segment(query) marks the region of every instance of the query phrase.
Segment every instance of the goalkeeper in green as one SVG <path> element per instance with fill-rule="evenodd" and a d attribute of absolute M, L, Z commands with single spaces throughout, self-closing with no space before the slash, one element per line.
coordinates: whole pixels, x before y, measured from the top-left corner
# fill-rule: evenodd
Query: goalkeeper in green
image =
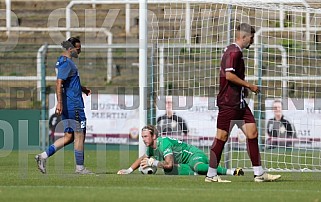
<path fill-rule="evenodd" d="M 156 128 L 152 125 L 148 125 L 143 128 L 141 133 L 143 141 L 147 148 L 146 154 L 137 159 L 128 169 L 119 170 L 117 174 L 129 174 L 140 167 L 144 168 L 148 166 L 155 166 L 163 169 L 166 175 L 193 175 L 197 174 L 202 175 L 206 175 L 209 167 L 209 162 L 208 158 L 203 151 L 194 146 L 173 138 L 167 137 L 158 137 L 158 132 Z M 218 174 L 223 175 L 245 175 L 241 168 L 238 168 L 234 170 L 228 169 L 222 167 L 218 167 Z"/>

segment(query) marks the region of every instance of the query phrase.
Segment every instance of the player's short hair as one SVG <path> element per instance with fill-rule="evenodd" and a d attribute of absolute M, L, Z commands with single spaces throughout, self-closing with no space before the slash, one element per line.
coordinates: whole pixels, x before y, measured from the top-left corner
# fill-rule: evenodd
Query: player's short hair
<path fill-rule="evenodd" d="M 254 34 L 256 32 L 254 27 L 246 23 L 242 23 L 237 26 L 237 31 L 242 31 L 248 33 Z"/>
<path fill-rule="evenodd" d="M 157 138 L 159 134 L 159 133 L 156 127 L 152 125 L 147 125 L 143 127 L 142 130 L 143 131 L 150 131 L 148 132 L 152 135 L 156 135 Z"/>
<path fill-rule="evenodd" d="M 61 45 L 61 46 L 67 50 L 71 48 L 75 48 L 76 44 L 76 43 L 80 43 L 80 40 L 76 37 L 72 37 L 67 40 L 62 42 Z"/>
<path fill-rule="evenodd" d="M 75 47 L 76 45 L 76 43 L 80 43 L 80 42 L 79 38 L 76 37 L 72 37 L 67 40 L 68 41 Z"/>
<path fill-rule="evenodd" d="M 283 103 L 282 100 L 278 99 L 277 99 L 273 101 L 272 106 L 273 108 L 274 104 L 279 103 L 281 105 L 281 109 L 283 107 Z"/>

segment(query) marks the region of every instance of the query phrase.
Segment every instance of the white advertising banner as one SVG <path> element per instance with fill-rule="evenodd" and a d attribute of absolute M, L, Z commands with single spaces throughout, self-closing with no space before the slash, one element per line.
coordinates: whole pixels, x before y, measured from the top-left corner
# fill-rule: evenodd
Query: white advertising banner
<path fill-rule="evenodd" d="M 139 126 L 139 96 L 126 95 L 122 96 L 113 94 L 98 94 L 100 95 L 84 96 L 85 110 L 87 121 L 87 128 L 86 142 L 89 143 L 126 144 L 138 144 Z M 186 123 L 188 132 L 185 136 L 181 136 L 181 138 L 200 146 L 210 145 L 216 133 L 216 122 L 218 111 L 217 107 L 215 105 L 216 98 L 198 97 L 173 97 L 173 101 L 178 102 L 178 104 L 173 104 L 173 110 L 175 114 L 183 119 Z M 50 94 L 49 99 L 50 100 L 49 107 L 50 105 L 49 113 L 51 129 L 55 126 L 58 120 L 54 113 L 55 111 L 56 96 L 54 94 Z M 166 113 L 164 100 L 159 99 L 156 108 L 156 119 L 157 119 Z M 236 127 L 234 127 L 231 133 L 231 137 L 235 137 L 243 139 L 245 138 L 244 134 Z M 55 136 L 58 137 L 62 136 L 63 134 L 56 131 Z M 250 108 L 253 108 L 253 101 L 250 99 L 249 104 Z"/>
<path fill-rule="evenodd" d="M 283 100 L 278 100 L 282 102 L 282 109 L 283 119 L 287 120 L 291 125 L 294 131 L 294 135 L 282 135 L 285 129 L 281 127 L 277 133 L 278 134 L 273 136 L 272 138 L 279 142 L 282 141 L 288 142 L 289 141 L 294 142 L 291 144 L 295 147 L 307 147 L 305 146 L 314 147 L 321 147 L 320 141 L 321 137 L 321 99 L 310 99 L 306 98 L 302 99 L 289 99 Z M 271 138 L 271 136 L 267 131 L 272 130 L 273 126 L 269 120 L 274 118 L 274 113 L 276 113 L 273 109 L 273 104 L 275 100 L 271 99 L 267 99 L 265 102 L 266 110 L 266 127 L 265 131 L 266 135 L 266 138 Z"/>
<path fill-rule="evenodd" d="M 173 107 L 173 113 L 178 116 L 181 117 L 186 124 L 188 128 L 188 135 L 191 136 L 210 137 L 214 137 L 216 133 L 216 124 L 218 112 L 218 109 L 213 101 L 217 98 L 199 97 L 183 97 L 172 97 Z M 166 109 L 163 104 L 158 104 L 159 108 L 158 106 L 156 113 L 157 118 L 158 118 L 166 114 Z M 231 133 L 231 136 L 237 136 L 239 132 L 237 127 L 234 127 Z M 252 110 L 253 106 L 253 102 L 251 99 L 249 102 L 249 106 Z M 164 102 L 164 100 L 159 100 L 159 102 Z"/>
<path fill-rule="evenodd" d="M 97 134 L 130 134 L 133 130 L 137 132 L 139 125 L 139 108 L 134 106 L 134 102 L 138 102 L 138 96 L 126 95 L 122 96 L 114 95 L 98 94 L 98 99 L 94 101 L 91 96 L 84 99 L 85 105 L 85 111 L 87 119 L 87 132 Z"/>

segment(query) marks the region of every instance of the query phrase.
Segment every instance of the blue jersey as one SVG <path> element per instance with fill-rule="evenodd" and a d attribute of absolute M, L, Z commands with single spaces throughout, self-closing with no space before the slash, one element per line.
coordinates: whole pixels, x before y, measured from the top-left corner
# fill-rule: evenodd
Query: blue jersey
<path fill-rule="evenodd" d="M 79 76 L 78 69 L 75 63 L 70 59 L 64 56 L 60 56 L 56 64 L 56 67 L 58 71 L 57 74 L 57 79 L 62 79 L 63 81 L 62 98 L 64 109 L 65 110 L 83 109 L 84 108 L 84 104 L 82 96 L 82 89 Z"/>

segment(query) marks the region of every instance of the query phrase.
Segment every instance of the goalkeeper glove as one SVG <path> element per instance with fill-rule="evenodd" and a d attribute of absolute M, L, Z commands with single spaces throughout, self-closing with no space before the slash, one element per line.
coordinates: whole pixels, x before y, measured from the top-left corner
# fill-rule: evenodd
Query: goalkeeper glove
<path fill-rule="evenodd" d="M 160 161 L 158 161 L 155 159 L 151 157 L 152 158 L 145 158 L 141 161 L 141 165 L 143 168 L 154 166 L 158 167 L 157 166 L 159 162 Z"/>
<path fill-rule="evenodd" d="M 133 169 L 130 167 L 131 168 L 119 170 L 117 173 L 118 174 L 129 174 L 133 172 Z"/>

